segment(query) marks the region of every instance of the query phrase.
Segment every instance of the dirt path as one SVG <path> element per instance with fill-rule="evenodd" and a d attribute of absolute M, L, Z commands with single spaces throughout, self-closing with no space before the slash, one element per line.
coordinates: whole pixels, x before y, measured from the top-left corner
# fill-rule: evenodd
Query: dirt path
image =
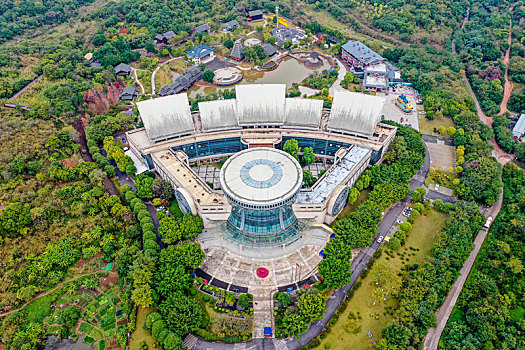
<path fill-rule="evenodd" d="M 60 283 L 54 288 L 46 292 L 35 297 L 21 306 L 21 307 L 0 314 L 0 317 L 3 317 L 9 315 L 13 313 L 21 310 L 31 303 L 38 299 L 47 295 L 55 291 L 59 288 L 65 284 L 83 277 L 95 274 L 99 273 L 97 272 L 99 271 L 80 275 L 76 277 L 64 281 Z"/>
<path fill-rule="evenodd" d="M 509 33 L 507 41 L 509 46 L 503 58 L 503 63 L 506 68 L 505 74 L 504 93 L 502 101 L 500 105 L 500 111 L 497 115 L 502 115 L 507 112 L 513 113 L 508 111 L 507 104 L 512 92 L 514 85 L 509 79 L 508 75 L 510 59 L 511 46 L 512 42 L 512 20 L 511 18 L 509 28 Z M 512 13 L 512 6 L 510 10 Z"/>
<path fill-rule="evenodd" d="M 507 41 L 508 45 L 508 48 L 503 58 L 503 63 L 506 69 L 505 74 L 504 93 L 502 101 L 500 105 L 500 111 L 497 115 L 502 115 L 508 112 L 514 115 L 516 114 L 508 110 L 507 105 L 512 93 L 514 86 L 513 82 L 509 80 L 508 73 L 509 69 L 510 57 L 512 41 L 512 27 L 513 29 L 512 17 L 509 26 L 509 33 Z M 513 14 L 512 13 L 515 5 L 512 5 L 509 9 L 509 13 Z"/>

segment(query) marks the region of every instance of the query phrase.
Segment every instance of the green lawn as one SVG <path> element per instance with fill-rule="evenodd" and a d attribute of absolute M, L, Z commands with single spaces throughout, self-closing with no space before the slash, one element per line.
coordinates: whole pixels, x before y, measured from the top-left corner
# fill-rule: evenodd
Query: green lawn
<path fill-rule="evenodd" d="M 184 215 L 183 214 L 178 205 L 178 203 L 176 199 L 173 199 L 169 206 L 169 212 L 176 217 L 180 218 Z"/>
<path fill-rule="evenodd" d="M 381 330 L 391 322 L 393 316 L 389 314 L 387 308 L 392 312 L 397 306 L 397 302 L 393 297 L 388 297 L 386 302 L 381 299 L 375 306 L 372 305 L 374 300 L 372 293 L 376 283 L 370 274 L 362 280 L 362 285 L 355 293 L 347 308 L 338 321 L 332 328 L 330 333 L 323 341 L 319 348 L 324 349 L 327 342 L 331 349 L 349 349 L 348 345 L 352 343 L 351 350 L 357 350 L 374 349 L 367 332 L 370 331 L 376 341 L 380 338 Z M 409 264 L 420 263 L 425 261 L 437 235 L 444 225 L 447 215 L 433 210 L 426 216 L 422 216 L 417 219 L 413 230 L 410 234 L 405 245 L 395 252 L 395 258 L 390 258 L 384 253 L 375 263 L 388 262 L 395 270 L 400 271 L 405 262 L 401 260 L 401 254 L 405 252 L 405 261 L 408 254 Z M 354 315 L 354 319 L 349 318 L 350 312 Z M 419 249 L 419 251 L 410 250 L 410 247 Z"/>
<path fill-rule="evenodd" d="M 434 132 L 434 128 L 438 129 L 441 125 L 447 128 L 451 126 L 455 127 L 455 123 L 452 119 L 447 117 L 437 118 L 431 121 L 425 118 L 425 115 L 419 115 L 418 116 L 419 131 L 423 134 L 440 135 L 440 134 Z"/>
<path fill-rule="evenodd" d="M 147 315 L 155 311 L 155 309 L 151 308 L 145 308 L 139 307 L 137 313 L 136 326 L 136 330 L 132 334 L 130 339 L 129 348 L 132 349 L 140 349 L 140 342 L 145 341 L 149 349 L 159 348 L 159 344 L 143 327 L 145 323 Z"/>
<path fill-rule="evenodd" d="M 58 297 L 56 291 L 43 297 L 37 299 L 31 303 L 27 305 L 24 309 L 27 313 L 27 322 L 42 323 L 45 317 L 49 315 L 52 302 Z"/>

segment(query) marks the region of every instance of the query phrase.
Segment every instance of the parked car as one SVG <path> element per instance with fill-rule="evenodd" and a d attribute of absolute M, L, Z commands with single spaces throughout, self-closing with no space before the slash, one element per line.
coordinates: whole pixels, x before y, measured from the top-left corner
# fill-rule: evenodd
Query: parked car
<path fill-rule="evenodd" d="M 384 237 L 383 236 L 379 236 L 379 238 L 377 240 L 378 243 L 381 243 Z"/>
<path fill-rule="evenodd" d="M 440 185 L 438 183 L 437 185 L 436 183 L 435 188 L 436 191 L 439 190 Z"/>
<path fill-rule="evenodd" d="M 402 222 L 402 221 L 398 219 L 396 222 L 399 226 Z"/>

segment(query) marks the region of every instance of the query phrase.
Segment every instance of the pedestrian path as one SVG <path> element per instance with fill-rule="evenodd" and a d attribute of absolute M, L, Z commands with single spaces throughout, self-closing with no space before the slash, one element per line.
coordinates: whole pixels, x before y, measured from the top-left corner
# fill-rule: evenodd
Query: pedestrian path
<path fill-rule="evenodd" d="M 264 331 L 264 327 L 271 327 L 273 333 L 274 329 L 274 319 L 273 294 L 271 289 L 262 287 L 264 288 L 255 288 L 249 291 L 254 296 L 253 305 L 253 313 L 254 329 L 253 338 L 265 338 Z"/>

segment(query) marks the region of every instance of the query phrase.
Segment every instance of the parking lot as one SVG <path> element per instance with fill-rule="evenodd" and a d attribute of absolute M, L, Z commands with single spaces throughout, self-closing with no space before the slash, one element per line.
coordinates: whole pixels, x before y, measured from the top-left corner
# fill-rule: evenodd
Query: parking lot
<path fill-rule="evenodd" d="M 414 89 L 410 87 L 396 87 L 395 90 L 391 87 L 388 92 L 382 93 L 377 93 L 377 96 L 383 96 L 386 100 L 383 109 L 383 115 L 385 116 L 385 120 L 391 120 L 399 123 L 405 125 L 410 126 L 419 131 L 419 127 L 417 113 L 415 98 Z M 412 113 L 406 113 L 401 110 L 395 103 L 397 97 L 402 94 L 406 94 L 409 104 L 413 106 L 414 110 Z"/>

